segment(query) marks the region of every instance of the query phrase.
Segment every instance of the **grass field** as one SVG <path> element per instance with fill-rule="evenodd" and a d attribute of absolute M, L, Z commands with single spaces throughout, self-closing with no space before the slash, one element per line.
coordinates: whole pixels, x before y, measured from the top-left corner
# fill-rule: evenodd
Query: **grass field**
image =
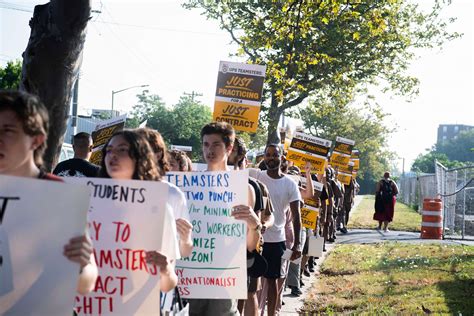
<path fill-rule="evenodd" d="M 470 246 L 431 244 L 405 244 L 393 242 L 370 245 L 338 245 L 330 254 L 321 267 L 321 274 L 306 298 L 304 307 L 300 314 L 339 314 L 408 315 L 429 313 L 459 315 L 472 315 L 474 311 L 474 247 Z"/>
<path fill-rule="evenodd" d="M 394 219 L 389 225 L 390 230 L 418 232 L 420 231 L 421 221 L 421 215 L 411 208 L 404 204 L 397 201 L 395 205 Z M 378 222 L 373 220 L 375 197 L 371 195 L 365 195 L 356 209 L 351 211 L 348 226 L 349 229 L 354 228 L 361 228 L 368 229 L 377 227 Z"/>

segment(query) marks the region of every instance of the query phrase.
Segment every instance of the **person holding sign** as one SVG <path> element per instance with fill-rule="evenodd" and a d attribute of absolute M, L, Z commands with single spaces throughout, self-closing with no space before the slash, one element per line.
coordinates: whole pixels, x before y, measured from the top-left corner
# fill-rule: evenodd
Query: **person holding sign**
<path fill-rule="evenodd" d="M 102 149 L 102 156 L 101 169 L 98 177 L 128 180 L 142 180 L 155 181 L 160 180 L 164 172 L 157 166 L 154 154 L 146 138 L 136 132 L 129 130 L 124 130 L 114 133 Z M 146 259 L 147 263 L 156 265 L 160 270 L 160 287 L 162 292 L 167 292 L 174 288 L 177 284 L 177 277 L 174 268 L 174 259 L 176 259 L 177 249 L 171 249 L 167 252 L 149 251 L 146 252 Z M 169 244 L 177 248 L 176 243 L 172 240 Z"/>
<path fill-rule="evenodd" d="M 191 224 L 184 194 L 180 189 L 173 184 L 166 182 L 169 187 L 168 203 L 173 211 L 176 222 L 176 227 L 179 239 L 179 249 L 181 257 L 186 257 L 190 255 L 193 247 L 191 235 L 192 233 L 192 224 Z M 168 171 L 173 170 L 173 165 L 167 150 L 166 145 L 160 133 L 157 131 L 150 128 L 142 128 L 135 130 L 147 139 L 150 146 L 155 155 L 159 171 L 162 177 Z M 188 171 L 183 169 L 178 171 Z M 187 169 L 187 160 L 185 164 Z M 159 180 L 164 182 L 164 180 Z"/>
<path fill-rule="evenodd" d="M 205 160 L 207 164 L 207 171 L 226 171 L 228 158 L 232 151 L 235 138 L 235 132 L 233 128 L 230 124 L 223 122 L 213 122 L 204 126 L 201 131 L 201 135 L 203 154 Z M 255 194 L 251 186 L 247 183 L 248 187 L 249 198 L 248 205 L 240 205 L 234 206 L 231 216 L 236 219 L 245 221 L 247 224 L 247 234 L 246 238 L 247 244 L 247 250 L 251 252 L 255 250 L 260 240 L 260 235 L 261 226 L 260 221 L 250 205 L 254 205 Z M 237 307 L 237 300 L 231 299 L 189 299 L 190 309 L 190 315 L 239 315 Z"/>
<path fill-rule="evenodd" d="M 285 211 L 290 208 L 293 219 L 294 236 L 300 236 L 301 225 L 300 206 L 301 195 L 296 183 L 289 177 L 283 174 L 280 169 L 282 161 L 282 152 L 279 144 L 268 144 L 265 149 L 264 162 L 266 166 L 267 170 L 263 171 L 255 169 L 250 169 L 250 175 L 258 180 L 262 181 L 266 185 L 270 192 L 270 196 L 274 209 L 274 222 L 273 226 L 267 229 L 264 234 L 264 238 L 263 255 L 268 263 L 268 270 L 264 276 L 268 284 L 268 315 L 274 315 L 276 310 L 278 295 L 277 281 L 281 276 L 282 255 L 286 249 L 285 242 L 285 229 L 286 215 Z M 297 259 L 301 256 L 301 247 L 299 238 L 295 238 L 290 259 L 290 261 Z M 263 309 L 264 305 L 259 307 Z"/>
<path fill-rule="evenodd" d="M 59 177 L 41 171 L 42 156 L 46 147 L 46 141 L 49 124 L 49 119 L 47 110 L 38 97 L 24 92 L 16 91 L 0 91 L 0 174 L 5 175 L 49 180 L 62 181 Z M 80 269 L 77 292 L 81 294 L 88 294 L 93 288 L 98 275 L 98 270 L 92 252 L 92 243 L 89 237 L 85 234 L 71 239 L 64 247 L 63 253 L 65 257 L 79 265 Z"/>

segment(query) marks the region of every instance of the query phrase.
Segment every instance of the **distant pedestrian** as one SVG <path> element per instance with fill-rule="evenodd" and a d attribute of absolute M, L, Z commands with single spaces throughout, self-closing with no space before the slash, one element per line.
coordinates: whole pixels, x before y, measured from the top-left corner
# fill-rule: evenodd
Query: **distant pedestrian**
<path fill-rule="evenodd" d="M 100 168 L 96 165 L 89 162 L 90 157 L 92 153 L 93 141 L 91 135 L 85 132 L 80 132 L 73 137 L 73 143 L 74 157 L 70 159 L 61 162 L 54 168 L 53 174 L 62 177 L 96 177 Z"/>
<path fill-rule="evenodd" d="M 398 188 L 395 182 L 390 178 L 390 172 L 385 172 L 383 178 L 377 183 L 376 190 L 375 213 L 373 219 L 379 222 L 377 230 L 382 230 L 382 222 L 384 232 L 388 232 L 388 224 L 393 220 L 395 203 L 396 201 L 396 196 L 398 193 Z"/>

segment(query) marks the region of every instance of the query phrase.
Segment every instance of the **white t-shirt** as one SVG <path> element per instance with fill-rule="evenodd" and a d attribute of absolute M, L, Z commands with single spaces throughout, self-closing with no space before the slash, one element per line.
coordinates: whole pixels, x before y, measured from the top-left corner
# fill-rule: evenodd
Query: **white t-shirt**
<path fill-rule="evenodd" d="M 179 247 L 179 235 L 176 226 L 176 219 L 181 218 L 187 219 L 189 222 L 189 217 L 185 195 L 178 187 L 166 181 L 161 181 L 169 186 L 166 207 L 166 214 L 165 225 L 163 235 L 163 243 L 161 251 L 171 259 L 173 260 L 181 258 Z"/>
<path fill-rule="evenodd" d="M 279 179 L 273 179 L 267 175 L 267 171 L 263 171 L 256 169 L 249 169 L 250 175 L 266 185 L 270 194 L 270 198 L 274 208 L 274 222 L 273 226 L 267 229 L 263 235 L 264 242 L 280 242 L 286 240 L 285 235 L 286 211 L 290 206 L 291 201 L 292 202 L 301 200 L 300 192 L 296 183 L 289 177 L 285 175 Z"/>

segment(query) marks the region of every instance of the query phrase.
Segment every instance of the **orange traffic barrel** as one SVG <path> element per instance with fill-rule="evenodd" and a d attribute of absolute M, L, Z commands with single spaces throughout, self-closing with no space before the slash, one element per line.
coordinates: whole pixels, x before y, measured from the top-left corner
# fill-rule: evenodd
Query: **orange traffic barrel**
<path fill-rule="evenodd" d="M 443 224 L 442 203 L 441 199 L 427 198 L 423 201 L 422 217 L 421 230 L 421 239 L 442 239 L 443 231 L 442 233 Z"/>

